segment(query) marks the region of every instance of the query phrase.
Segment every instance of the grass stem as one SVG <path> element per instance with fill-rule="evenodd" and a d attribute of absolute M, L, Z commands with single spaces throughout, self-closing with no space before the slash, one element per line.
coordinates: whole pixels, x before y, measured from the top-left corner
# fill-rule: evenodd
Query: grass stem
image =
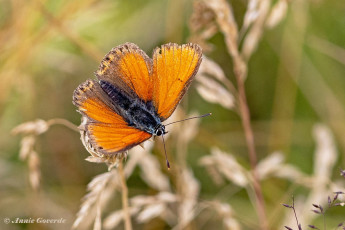
<path fill-rule="evenodd" d="M 122 205 L 124 218 L 125 230 L 132 230 L 131 218 L 130 216 L 128 200 L 128 188 L 126 184 L 126 179 L 123 167 L 123 157 L 120 161 L 118 168 L 118 170 L 121 182 L 122 196 Z"/>
<path fill-rule="evenodd" d="M 244 82 L 244 78 L 239 72 L 235 71 L 237 80 L 239 99 L 239 107 L 241 116 L 242 124 L 245 134 L 246 141 L 249 153 L 250 165 L 251 165 L 253 180 L 253 185 L 255 193 L 256 203 L 256 207 L 259 220 L 262 229 L 264 230 L 268 229 L 267 219 L 264 205 L 264 201 L 262 191 L 256 167 L 257 163 L 257 155 L 256 151 L 255 146 L 254 136 L 250 120 L 250 113 L 247 101 L 245 90 Z"/>

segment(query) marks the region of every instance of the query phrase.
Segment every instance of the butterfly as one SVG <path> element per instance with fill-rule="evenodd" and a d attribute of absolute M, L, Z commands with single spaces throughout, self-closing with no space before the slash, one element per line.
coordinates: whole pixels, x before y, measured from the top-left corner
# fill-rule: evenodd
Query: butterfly
<path fill-rule="evenodd" d="M 196 44 L 191 43 L 182 45 L 168 43 L 154 49 L 152 59 L 134 43 L 125 43 L 114 48 L 105 56 L 95 74 L 97 79 L 90 79 L 78 86 L 75 90 L 73 96 L 73 103 L 82 115 L 82 123 L 80 127 L 82 134 L 83 144 L 94 153 L 101 157 L 108 156 L 114 156 L 135 146 L 154 136 L 162 136 L 167 133 L 163 122 L 170 117 L 188 89 L 202 61 L 202 49 Z M 170 167 L 166 157 L 168 169 Z"/>

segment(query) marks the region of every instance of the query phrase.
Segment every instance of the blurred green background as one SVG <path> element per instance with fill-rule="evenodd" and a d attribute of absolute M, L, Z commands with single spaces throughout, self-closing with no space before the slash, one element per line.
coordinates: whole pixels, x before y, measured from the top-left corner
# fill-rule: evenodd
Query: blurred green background
<path fill-rule="evenodd" d="M 193 0 L 158 0 L 140 1 L 128 0 L 108 1 L 54 0 L 40 1 L 0 0 L 0 218 L 29 218 L 34 213 L 46 213 L 52 217 L 62 217 L 67 219 L 67 225 L 11 224 L 6 226 L 0 219 L 0 229 L 68 229 L 72 224 L 86 190 L 86 185 L 95 176 L 106 171 L 106 166 L 90 163 L 84 160 L 89 155 L 81 143 L 79 133 L 60 125 L 53 126 L 38 138 L 34 148 L 40 157 L 41 187 L 37 193 L 29 186 L 27 162 L 19 159 L 21 136 L 11 135 L 11 130 L 19 124 L 37 119 L 49 120 L 55 118 L 63 118 L 79 126 L 80 117 L 72 103 L 72 91 L 86 79 L 94 78 L 93 74 L 105 54 L 113 47 L 126 42 L 136 43 L 150 56 L 154 47 L 168 42 L 187 43 L 192 33 L 188 24 L 193 11 Z M 282 151 L 286 158 L 286 162 L 293 165 L 312 177 L 315 172 L 314 161 L 316 145 L 312 133 L 315 124 L 322 123 L 330 128 L 339 154 L 330 179 L 345 181 L 339 174 L 339 168 L 345 168 L 345 6 L 344 1 L 334 0 L 289 0 L 287 13 L 276 27 L 263 31 L 262 39 L 249 62 L 246 87 L 259 160 L 276 151 Z M 243 229 L 253 229 L 253 224 L 246 224 L 247 216 L 255 218 L 255 211 L 245 191 L 228 184 L 216 185 L 205 169 L 198 163 L 201 157 L 210 154 L 211 146 L 217 146 L 224 151 L 233 154 L 244 167 L 249 168 L 249 161 L 241 122 L 237 113 L 203 100 L 193 86 L 181 104 L 185 111 L 196 111 L 201 114 L 212 112 L 212 117 L 202 119 L 197 135 L 189 145 L 187 163 L 193 170 L 195 178 L 200 182 L 200 199 L 219 199 L 232 205 Z M 273 178 L 263 181 L 263 191 L 272 229 L 282 229 L 280 217 L 273 212 L 285 213 L 281 203 L 289 203 L 292 194 L 308 195 L 309 189 L 289 181 Z M 221 66 L 227 77 L 236 85 L 232 70 L 232 60 L 227 52 L 222 32 L 217 32 L 208 40 L 212 48 L 204 53 Z M 155 190 L 147 186 L 140 178 L 140 172 L 137 168 L 128 181 L 130 197 L 140 194 L 155 194 Z M 242 24 L 248 1 L 228 1 L 232 5 L 234 16 L 240 28 Z M 338 207 L 327 216 L 327 223 L 332 227 L 344 220 L 345 209 Z M 157 218 L 147 224 L 137 225 L 138 229 L 170 229 Z M 220 227 L 216 218 L 200 225 L 196 222 L 190 229 L 208 229 Z M 153 152 L 160 160 L 164 172 L 164 160 L 161 146 L 157 146 Z M 113 206 L 115 210 L 121 207 L 120 200 L 115 198 Z M 322 218 L 317 218 L 313 224 L 322 226 Z M 172 147 L 168 151 L 173 159 L 176 150 Z M 165 172 L 173 182 L 175 176 Z M 332 194 L 324 194 L 325 201 Z"/>

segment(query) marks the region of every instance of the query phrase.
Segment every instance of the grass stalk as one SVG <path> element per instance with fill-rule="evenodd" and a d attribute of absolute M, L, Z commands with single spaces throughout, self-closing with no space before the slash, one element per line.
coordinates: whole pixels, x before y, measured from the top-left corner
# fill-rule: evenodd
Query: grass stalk
<path fill-rule="evenodd" d="M 258 175 L 256 168 L 257 162 L 257 155 L 256 151 L 255 146 L 254 136 L 250 120 L 250 112 L 247 101 L 244 83 L 244 79 L 239 72 L 235 71 L 237 80 L 239 99 L 239 108 L 241 116 L 242 124 L 245 134 L 246 143 L 248 148 L 250 163 L 252 171 L 253 180 L 253 184 L 255 195 L 257 213 L 259 218 L 261 229 L 265 230 L 268 229 L 268 224 L 264 205 L 264 201 Z"/>
<path fill-rule="evenodd" d="M 124 222 L 125 226 L 125 230 L 132 230 L 131 216 L 130 216 L 128 200 L 128 188 L 126 184 L 126 179 L 123 167 L 123 157 L 120 161 L 118 168 L 119 176 L 120 176 L 122 195 L 122 203 Z"/>

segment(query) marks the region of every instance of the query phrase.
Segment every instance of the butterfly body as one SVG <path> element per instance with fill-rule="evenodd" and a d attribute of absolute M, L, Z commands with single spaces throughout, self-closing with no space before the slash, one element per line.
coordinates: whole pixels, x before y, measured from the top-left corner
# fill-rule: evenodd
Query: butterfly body
<path fill-rule="evenodd" d="M 190 85 L 200 65 L 202 56 L 201 48 L 195 44 L 176 45 L 172 43 L 166 44 L 154 50 L 152 59 L 147 56 L 139 47 L 132 43 L 126 43 L 112 49 L 105 57 L 96 73 L 97 80 L 88 80 L 78 86 L 73 95 L 73 101 L 82 115 L 82 123 L 80 130 L 83 142 L 87 149 L 99 156 L 112 156 L 125 151 L 143 142 L 153 136 L 160 136 L 166 133 L 163 122 L 170 117 Z"/>
<path fill-rule="evenodd" d="M 156 135 L 157 130 L 163 126 L 159 117 L 151 100 L 146 102 L 135 97 L 134 98 L 112 85 L 111 83 L 101 80 L 99 83 L 104 92 L 109 96 L 113 104 L 130 127 L 133 127 L 151 134 L 152 135 Z"/>

